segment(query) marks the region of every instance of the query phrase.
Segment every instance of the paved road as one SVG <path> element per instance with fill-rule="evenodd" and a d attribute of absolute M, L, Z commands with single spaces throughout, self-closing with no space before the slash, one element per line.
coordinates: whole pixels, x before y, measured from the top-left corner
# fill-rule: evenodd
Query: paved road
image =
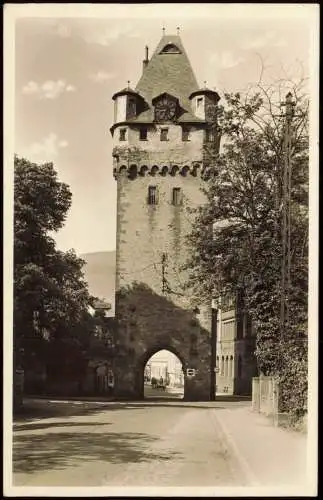
<path fill-rule="evenodd" d="M 146 384 L 144 388 L 144 393 L 145 399 L 156 399 L 154 398 L 163 399 L 165 398 L 170 399 L 168 398 L 177 399 L 183 399 L 183 396 L 184 390 L 180 388 L 166 387 L 165 390 L 159 389 L 153 389 L 150 385 Z"/>
<path fill-rule="evenodd" d="M 137 403 L 95 402 L 49 402 L 45 400 L 33 402 L 33 413 L 14 422 L 13 470 L 13 486 L 205 486 L 243 486 L 249 483 L 217 420 L 217 416 L 229 403 L 191 403 L 178 401 L 148 401 Z M 230 403 L 232 411 L 248 403 Z"/>

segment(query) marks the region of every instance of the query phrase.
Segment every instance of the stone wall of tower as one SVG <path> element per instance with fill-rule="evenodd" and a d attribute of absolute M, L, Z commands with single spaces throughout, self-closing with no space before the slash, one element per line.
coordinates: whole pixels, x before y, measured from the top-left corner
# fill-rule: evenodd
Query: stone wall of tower
<path fill-rule="evenodd" d="M 118 168 L 124 164 L 157 165 L 163 166 L 180 165 L 190 165 L 195 162 L 200 162 L 202 158 L 202 148 L 204 137 L 204 130 L 196 126 L 190 126 L 190 137 L 188 141 L 182 141 L 182 127 L 178 125 L 151 125 L 147 126 L 148 130 L 148 139 L 144 141 L 139 140 L 139 127 L 119 127 L 121 128 L 127 128 L 127 141 L 119 141 L 118 127 L 114 132 L 114 155 L 117 154 L 119 159 L 114 161 L 114 167 Z M 160 141 L 160 130 L 168 127 L 168 141 Z"/>
<path fill-rule="evenodd" d="M 191 130 L 190 141 L 181 141 L 181 126 L 168 126 L 168 141 L 160 141 L 160 127 L 154 126 L 148 130 L 148 141 L 139 141 L 138 130 L 129 128 L 127 141 L 124 145 L 118 141 L 118 130 L 115 131 L 114 166 L 118 184 L 117 227 L 117 288 L 137 279 L 149 284 L 157 292 L 161 292 L 161 275 L 152 266 L 160 267 L 162 252 L 168 255 L 168 271 L 174 290 L 179 288 L 178 268 L 186 260 L 185 237 L 190 230 L 193 221 L 189 210 L 205 202 L 201 188 L 203 181 L 198 168 L 193 171 L 193 163 L 200 167 L 203 143 L 203 130 Z M 156 186 L 158 191 L 158 205 L 147 205 L 148 186 Z M 182 206 L 176 206 L 172 204 L 172 188 L 181 188 Z"/>
<path fill-rule="evenodd" d="M 178 290 L 181 286 L 175 273 L 179 271 L 180 265 L 185 262 L 187 255 L 185 244 L 185 237 L 191 228 L 192 217 L 188 210 L 203 202 L 203 196 L 200 190 L 200 179 L 189 174 L 184 177 L 180 174 L 162 176 L 158 173 L 152 175 L 138 176 L 134 179 L 129 179 L 125 171 L 118 177 L 118 219 L 117 224 L 119 229 L 117 237 L 118 243 L 118 282 L 117 287 L 123 286 L 135 280 L 140 280 L 148 284 L 159 294 L 162 290 L 162 284 L 160 270 L 162 253 L 168 254 L 166 263 L 168 278 L 172 280 L 172 288 Z M 156 186 L 158 193 L 158 205 L 147 205 L 148 186 Z M 181 188 L 183 202 L 181 206 L 172 206 L 172 188 Z"/>
<path fill-rule="evenodd" d="M 119 381 L 120 394 L 138 393 L 136 374 L 138 362 L 148 353 L 160 348 L 172 349 L 188 367 L 198 369 L 195 380 L 185 380 L 187 396 L 191 399 L 207 399 L 209 395 L 209 380 L 210 343 L 209 339 L 211 322 L 210 304 L 198 304 L 182 289 L 187 276 L 181 269 L 187 258 L 186 236 L 191 230 L 193 219 L 190 210 L 204 203 L 204 196 L 201 189 L 204 182 L 201 175 L 202 166 L 201 161 L 203 142 L 203 130 L 191 131 L 191 141 L 182 143 L 181 126 L 169 126 L 169 141 L 160 141 L 158 126 L 149 132 L 147 141 L 138 141 L 138 130 L 129 130 L 127 144 L 120 146 L 118 135 L 115 130 L 114 170 L 117 181 L 117 246 L 116 313 L 118 320 L 118 340 L 125 352 L 123 361 L 120 355 L 118 359 L 119 369 L 123 379 Z M 158 205 L 148 205 L 147 199 L 149 185 L 158 188 Z M 172 204 L 172 188 L 181 188 L 182 203 L 179 207 Z M 168 288 L 163 290 L 162 255 L 166 255 L 165 272 Z M 126 296 L 122 292 L 128 287 L 129 292 Z M 128 366 L 122 370 L 123 362 Z"/>

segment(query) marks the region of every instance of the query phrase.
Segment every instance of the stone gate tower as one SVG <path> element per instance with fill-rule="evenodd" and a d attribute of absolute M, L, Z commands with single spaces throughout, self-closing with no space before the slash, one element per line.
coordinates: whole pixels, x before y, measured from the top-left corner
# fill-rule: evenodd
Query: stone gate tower
<path fill-rule="evenodd" d="M 216 113 L 219 97 L 216 92 L 205 88 L 199 89 L 195 76 L 179 36 L 163 36 L 149 61 L 147 46 L 141 77 L 135 89 L 128 87 L 112 95 L 115 105 L 114 123 L 111 129 L 114 143 L 113 152 L 114 175 L 117 182 L 116 308 L 117 336 L 117 353 L 115 363 L 115 396 L 139 399 L 143 397 L 143 381 L 145 364 L 154 353 L 162 349 L 168 349 L 179 357 L 182 362 L 185 376 L 184 398 L 188 400 L 208 400 L 210 396 L 211 348 L 211 304 L 202 304 L 192 298 L 183 287 L 187 277 L 181 267 L 186 261 L 188 249 L 184 240 L 192 225 L 191 209 L 203 203 L 205 198 L 200 189 L 205 181 L 205 166 L 203 162 L 203 143 L 211 140 L 218 147 L 218 139 L 216 133 Z M 195 370 L 193 377 L 186 377 L 188 368 Z"/>

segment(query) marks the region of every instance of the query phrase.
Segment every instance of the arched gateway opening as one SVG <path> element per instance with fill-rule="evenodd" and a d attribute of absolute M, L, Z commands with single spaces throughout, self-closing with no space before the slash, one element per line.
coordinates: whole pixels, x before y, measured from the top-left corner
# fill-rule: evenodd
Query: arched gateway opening
<path fill-rule="evenodd" d="M 144 367 L 144 399 L 172 398 L 177 399 L 184 399 L 184 376 L 183 365 L 179 357 L 169 350 L 163 349 L 153 354 L 147 361 Z"/>

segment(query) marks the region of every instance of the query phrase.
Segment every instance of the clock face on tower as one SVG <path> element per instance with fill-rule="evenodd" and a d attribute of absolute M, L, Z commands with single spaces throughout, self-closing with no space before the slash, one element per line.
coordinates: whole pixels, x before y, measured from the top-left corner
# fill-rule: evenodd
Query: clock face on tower
<path fill-rule="evenodd" d="M 172 99 L 168 96 L 166 95 L 162 97 L 155 103 L 155 121 L 161 122 L 165 122 L 174 120 L 176 117 L 177 104 L 175 100 Z"/>

